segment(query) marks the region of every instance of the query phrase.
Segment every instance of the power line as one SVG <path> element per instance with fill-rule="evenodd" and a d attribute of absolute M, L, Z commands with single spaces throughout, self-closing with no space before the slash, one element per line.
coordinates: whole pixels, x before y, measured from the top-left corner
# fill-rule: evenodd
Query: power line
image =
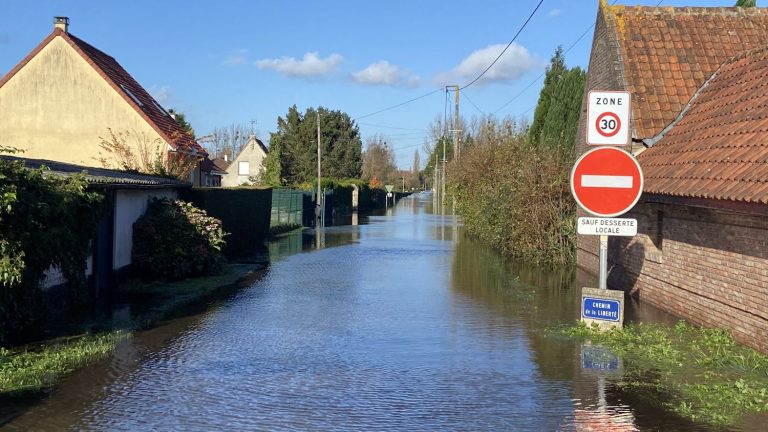
<path fill-rule="evenodd" d="M 512 39 L 502 51 L 490 65 L 481 73 L 477 77 L 467 84 L 461 87 L 460 90 L 463 90 L 472 85 L 485 75 L 496 63 L 501 57 L 517 38 L 533 17 L 543 2 L 545 0 L 540 0 L 537 5 L 533 11 L 526 20 Z"/>
<path fill-rule="evenodd" d="M 464 92 L 463 95 L 465 99 L 467 99 L 474 108 L 482 115 L 486 114 L 472 101 L 472 99 L 468 96 L 467 92 Z"/>
<path fill-rule="evenodd" d="M 497 113 L 519 98 L 521 96 L 531 87 L 535 84 L 546 74 L 546 70 L 532 80 L 525 88 L 524 88 L 512 98 L 506 102 L 492 113 L 493 114 Z M 564 51 L 564 55 L 571 51 L 595 26 L 595 23 L 593 23 Z M 611 6 L 615 5 L 618 0 L 614 0 L 611 4 Z M 664 1 L 662 0 L 657 3 L 656 7 Z"/>
<path fill-rule="evenodd" d="M 419 132 L 427 131 L 427 129 L 406 128 L 402 127 L 391 126 L 376 124 L 359 122 L 358 124 L 367 126 L 384 128 L 391 129 L 401 130 L 414 131 L 421 131 Z"/>
<path fill-rule="evenodd" d="M 355 121 L 375 115 L 389 110 L 394 109 L 399 107 L 416 101 L 422 99 L 431 95 L 439 92 L 444 89 L 440 88 L 412 99 L 393 105 L 371 113 L 361 116 L 354 118 Z"/>

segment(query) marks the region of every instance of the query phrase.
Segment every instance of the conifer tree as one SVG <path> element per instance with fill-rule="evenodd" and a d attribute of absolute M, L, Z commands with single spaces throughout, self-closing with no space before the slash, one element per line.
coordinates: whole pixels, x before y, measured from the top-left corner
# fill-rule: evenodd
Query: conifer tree
<path fill-rule="evenodd" d="M 580 67 L 575 67 L 564 72 L 553 88 L 548 111 L 540 134 L 539 145 L 544 145 L 554 148 L 559 147 L 564 154 L 571 154 L 574 148 L 582 98 L 587 75 Z"/>
<path fill-rule="evenodd" d="M 562 46 L 558 46 L 550 61 L 549 67 L 547 67 L 543 85 L 529 132 L 529 138 L 531 143 L 538 144 L 540 140 L 540 136 L 547 116 L 551 101 L 552 94 L 557 82 L 566 70 L 564 54 Z"/>

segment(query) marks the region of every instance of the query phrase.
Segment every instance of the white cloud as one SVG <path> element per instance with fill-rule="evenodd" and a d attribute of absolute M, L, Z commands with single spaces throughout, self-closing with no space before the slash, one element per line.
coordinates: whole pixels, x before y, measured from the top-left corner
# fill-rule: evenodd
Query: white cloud
<path fill-rule="evenodd" d="M 222 65 L 229 66 L 237 66 L 246 64 L 250 61 L 247 60 L 248 49 L 242 48 L 232 51 L 221 63 Z"/>
<path fill-rule="evenodd" d="M 362 85 L 375 85 L 394 86 L 404 84 L 410 86 L 417 86 L 420 81 L 418 76 L 411 75 L 409 71 L 401 69 L 385 60 L 382 60 L 371 64 L 361 71 L 356 72 L 351 75 L 353 81 Z"/>
<path fill-rule="evenodd" d="M 545 62 L 535 57 L 524 47 L 513 42 L 511 45 L 491 69 L 487 71 L 483 77 L 478 83 L 505 82 L 515 80 L 527 72 L 544 66 Z M 451 71 L 439 74 L 435 78 L 435 82 L 441 85 L 450 85 L 462 80 L 469 80 L 473 79 L 483 72 L 499 55 L 506 45 L 502 44 L 495 44 L 473 52 Z"/>
<path fill-rule="evenodd" d="M 317 77 L 331 74 L 335 72 L 344 59 L 341 55 L 334 53 L 325 58 L 320 58 L 317 52 L 306 53 L 300 61 L 293 57 L 282 57 L 278 59 L 266 59 L 258 60 L 254 63 L 261 69 L 265 69 L 274 70 L 284 75 L 291 77 L 298 77 L 302 78 Z"/>
<path fill-rule="evenodd" d="M 548 16 L 552 17 L 556 17 L 560 15 L 561 14 L 561 10 L 559 9 L 552 9 L 548 14 Z"/>
<path fill-rule="evenodd" d="M 166 106 L 171 100 L 173 96 L 170 90 L 170 86 L 164 85 L 160 86 L 154 85 L 149 88 L 148 93 L 162 106 Z"/>

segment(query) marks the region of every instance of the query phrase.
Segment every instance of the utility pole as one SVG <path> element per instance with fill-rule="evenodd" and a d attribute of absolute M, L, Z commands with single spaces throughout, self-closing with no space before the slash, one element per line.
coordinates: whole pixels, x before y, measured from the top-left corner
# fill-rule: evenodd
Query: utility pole
<path fill-rule="evenodd" d="M 441 184 L 441 206 L 444 210 L 445 187 L 445 183 L 446 159 L 446 140 L 444 136 L 443 141 L 443 163 L 441 177 L 442 175 Z"/>
<path fill-rule="evenodd" d="M 433 175 L 434 177 L 433 186 L 436 200 L 439 200 L 439 193 L 438 186 L 439 188 L 438 177 L 438 161 L 437 157 L 438 155 L 437 148 L 437 144 L 435 147 L 435 160 L 433 168 Z"/>
<path fill-rule="evenodd" d="M 320 120 L 319 107 L 318 109 L 316 118 L 317 124 L 317 193 L 316 197 L 318 212 L 317 214 L 318 222 L 323 218 L 321 216 L 324 211 L 324 200 L 321 199 L 321 141 L 320 124 Z M 320 206 L 322 202 L 323 207 Z"/>
<path fill-rule="evenodd" d="M 459 134 L 460 130 L 458 129 L 459 125 L 459 92 L 460 88 L 457 84 L 455 87 L 455 101 L 454 124 L 454 159 L 458 160 L 460 155 L 459 140 Z"/>

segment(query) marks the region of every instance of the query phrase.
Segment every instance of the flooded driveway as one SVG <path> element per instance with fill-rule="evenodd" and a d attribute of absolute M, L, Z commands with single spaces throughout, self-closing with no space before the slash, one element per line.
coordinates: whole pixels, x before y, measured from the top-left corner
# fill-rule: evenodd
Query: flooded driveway
<path fill-rule="evenodd" d="M 310 230 L 284 239 L 270 248 L 272 262 L 265 273 L 247 287 L 199 315 L 179 318 L 153 330 L 142 332 L 120 346 L 113 358 L 73 375 L 49 397 L 4 426 L 8 430 L 346 430 L 429 431 L 439 430 L 542 431 L 567 430 L 693 430 L 702 428 L 665 413 L 659 407 L 611 387 L 611 377 L 584 367 L 584 347 L 545 335 L 546 327 L 577 320 L 579 278 L 573 269 L 544 269 L 511 263 L 462 235 L 457 219 L 432 213 L 428 194 L 405 199 L 385 215 L 368 217 L 363 225 L 326 228 L 321 236 Z M 669 319 L 655 310 L 628 305 L 627 319 L 660 320 Z"/>

